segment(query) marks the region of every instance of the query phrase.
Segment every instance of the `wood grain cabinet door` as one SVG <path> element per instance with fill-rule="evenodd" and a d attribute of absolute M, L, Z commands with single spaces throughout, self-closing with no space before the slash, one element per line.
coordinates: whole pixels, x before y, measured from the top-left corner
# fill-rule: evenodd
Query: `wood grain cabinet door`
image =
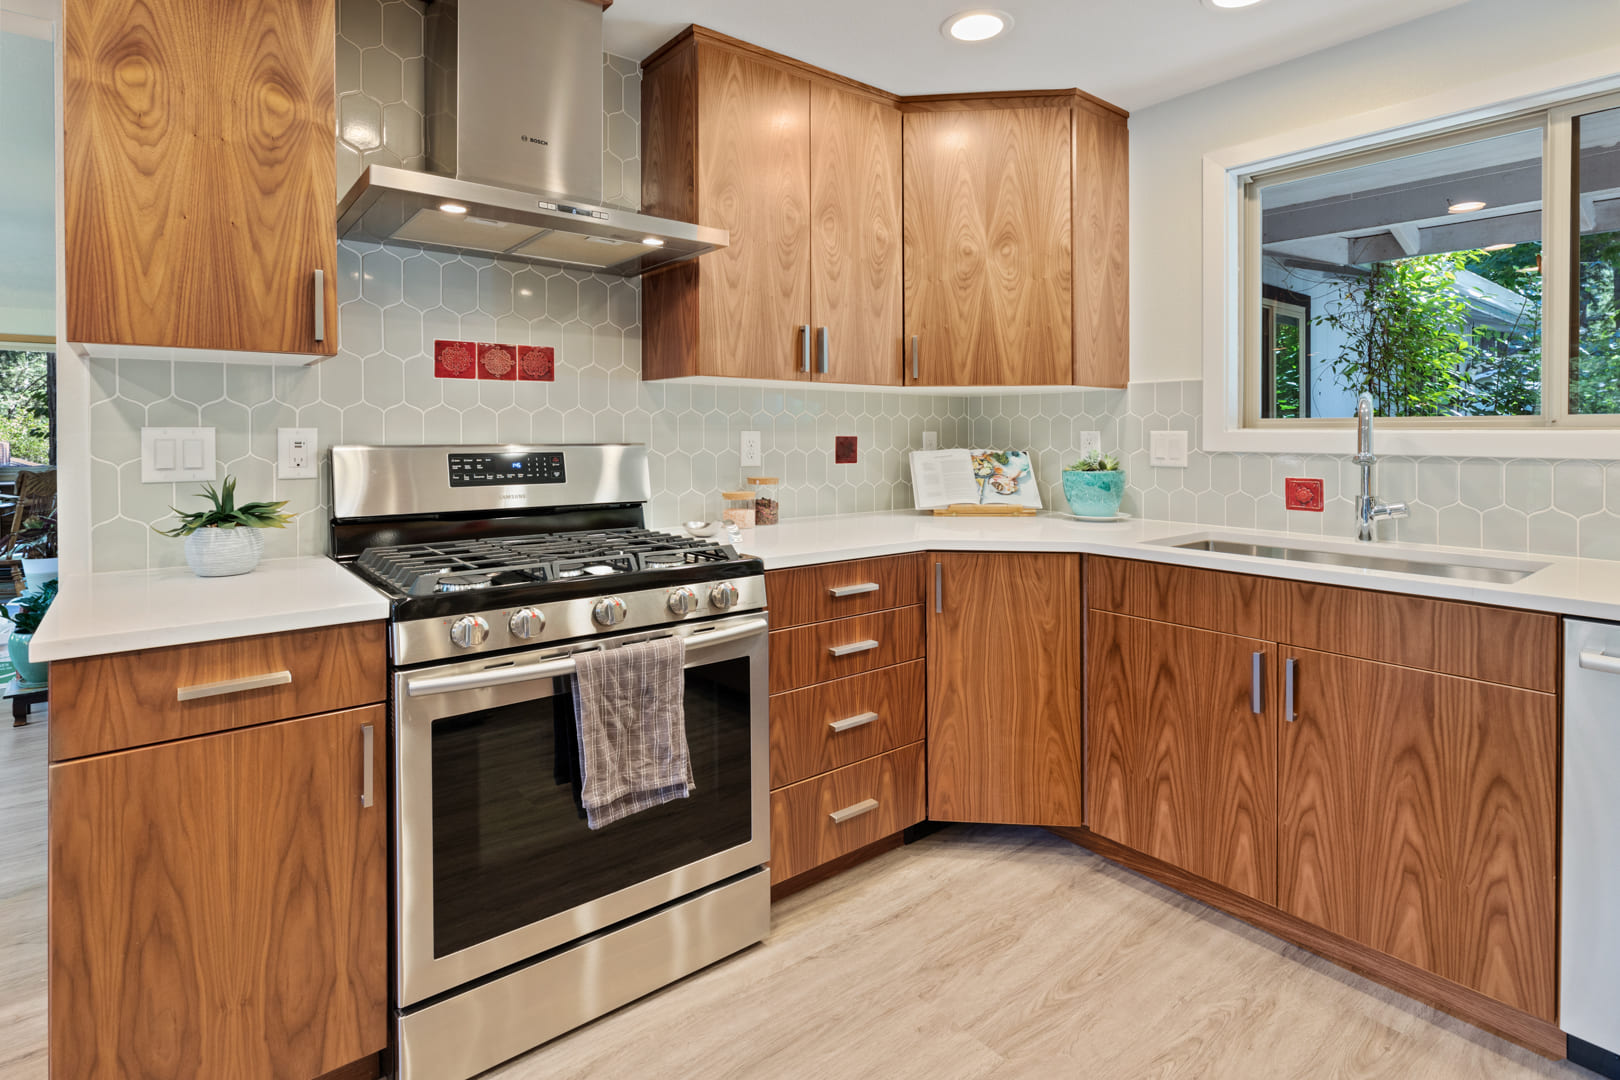
<path fill-rule="evenodd" d="M 1274 646 L 1263 641 L 1095 611 L 1088 629 L 1089 825 L 1096 833 L 1267 903 L 1275 901 L 1275 711 L 1272 699 Z"/>
<path fill-rule="evenodd" d="M 1555 1021 L 1558 719 L 1556 696 L 1385 664 L 1290 648 L 1283 656 L 1295 662 L 1294 718 L 1280 720 L 1279 779 L 1279 906 L 1296 916 L 1412 963 L 1543 1019 Z"/>
<path fill-rule="evenodd" d="M 386 720 L 384 706 L 370 706 L 56 764 L 50 768 L 50 1067 L 54 1080 L 115 1080 L 126 1077 L 253 1080 L 315 1077 L 384 1049 L 387 1035 Z M 369 777 L 371 803 L 362 805 Z"/>
<path fill-rule="evenodd" d="M 906 112 L 903 137 L 905 328 L 907 348 L 917 351 L 916 385 L 1052 385 L 1073 383 L 1073 137 L 1069 107 L 1001 108 L 963 108 Z"/>
<path fill-rule="evenodd" d="M 811 145 L 813 320 L 816 335 L 814 373 L 817 380 L 879 386 L 901 384 L 903 305 L 901 198 L 901 115 L 894 105 L 817 81 L 811 93 Z"/>
<path fill-rule="evenodd" d="M 1069 554 L 938 554 L 929 554 L 927 775 L 929 817 L 934 820 L 1078 827 L 1082 809 L 1082 629 L 1080 611 L 1080 556 Z"/>
<path fill-rule="evenodd" d="M 331 355 L 336 352 L 335 115 L 335 8 L 330 0 L 69 0 L 64 7 L 64 123 L 67 333 L 76 342 Z M 316 271 L 323 272 L 325 339 L 316 338 Z"/>

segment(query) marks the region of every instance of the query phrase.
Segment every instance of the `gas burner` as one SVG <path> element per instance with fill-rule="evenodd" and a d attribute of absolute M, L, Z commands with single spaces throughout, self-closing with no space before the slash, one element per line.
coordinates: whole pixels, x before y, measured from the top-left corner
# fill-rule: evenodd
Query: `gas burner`
<path fill-rule="evenodd" d="M 447 573 L 439 576 L 434 580 L 433 587 L 434 591 L 442 593 L 457 592 L 488 588 L 494 583 L 495 573 Z"/>

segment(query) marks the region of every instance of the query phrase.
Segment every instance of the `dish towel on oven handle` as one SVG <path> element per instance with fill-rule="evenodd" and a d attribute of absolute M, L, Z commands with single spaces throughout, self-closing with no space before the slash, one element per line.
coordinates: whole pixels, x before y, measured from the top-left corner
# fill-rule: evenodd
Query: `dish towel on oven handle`
<path fill-rule="evenodd" d="M 693 780 L 684 719 L 684 639 L 667 637 L 612 649 L 575 653 L 574 703 L 582 777 L 581 799 L 589 828 L 596 829 L 635 813 L 691 794 Z"/>

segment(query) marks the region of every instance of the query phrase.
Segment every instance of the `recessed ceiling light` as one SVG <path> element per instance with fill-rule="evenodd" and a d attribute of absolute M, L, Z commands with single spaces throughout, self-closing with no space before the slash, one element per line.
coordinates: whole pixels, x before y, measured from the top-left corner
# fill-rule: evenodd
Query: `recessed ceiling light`
<path fill-rule="evenodd" d="M 1249 7 L 1261 2 L 1261 0 L 1203 0 L 1204 6 L 1217 10 L 1228 10 Z"/>
<path fill-rule="evenodd" d="M 962 42 L 973 43 L 995 38 L 1011 28 L 1014 19 L 1008 13 L 994 9 L 976 9 L 957 13 L 949 18 L 942 24 L 941 31 L 947 38 Z"/>
<path fill-rule="evenodd" d="M 1448 214 L 1456 214 L 1471 213 L 1484 209 L 1487 205 L 1485 201 L 1472 200 L 1453 203 L 1448 206 Z"/>
<path fill-rule="evenodd" d="M 439 211 L 451 214 L 466 214 L 468 210 L 467 206 L 451 202 L 446 202 L 439 205 Z"/>
<path fill-rule="evenodd" d="M 1492 252 L 1510 249 L 1517 245 L 1510 243 L 1499 243 L 1483 247 L 1481 250 L 1487 252 Z"/>

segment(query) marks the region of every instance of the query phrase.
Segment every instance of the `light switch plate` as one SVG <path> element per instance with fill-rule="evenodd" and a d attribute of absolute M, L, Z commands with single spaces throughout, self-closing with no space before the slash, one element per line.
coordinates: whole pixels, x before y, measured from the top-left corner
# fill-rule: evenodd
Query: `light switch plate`
<path fill-rule="evenodd" d="M 741 460 L 740 464 L 745 468 L 760 466 L 762 461 L 762 440 L 760 431 L 742 431 L 739 446 Z"/>
<path fill-rule="evenodd" d="M 217 479 L 215 428 L 160 428 L 142 427 L 141 432 L 142 483 L 169 483 L 195 481 L 213 481 Z"/>
<path fill-rule="evenodd" d="M 1188 464 L 1188 447 L 1187 432 L 1180 430 L 1159 430 L 1151 433 L 1150 446 L 1150 465 L 1157 467 L 1176 467 L 1185 468 Z"/>
<path fill-rule="evenodd" d="M 278 428 L 278 449 L 277 478 L 282 479 L 315 478 L 318 474 L 318 431 L 313 428 Z"/>
<path fill-rule="evenodd" d="M 1083 431 L 1080 435 L 1079 444 L 1080 456 L 1084 458 L 1092 455 L 1100 455 L 1102 444 L 1100 431 Z"/>
<path fill-rule="evenodd" d="M 924 430 L 922 434 L 922 451 L 933 451 L 938 449 L 939 437 L 938 431 L 934 430 Z"/>

